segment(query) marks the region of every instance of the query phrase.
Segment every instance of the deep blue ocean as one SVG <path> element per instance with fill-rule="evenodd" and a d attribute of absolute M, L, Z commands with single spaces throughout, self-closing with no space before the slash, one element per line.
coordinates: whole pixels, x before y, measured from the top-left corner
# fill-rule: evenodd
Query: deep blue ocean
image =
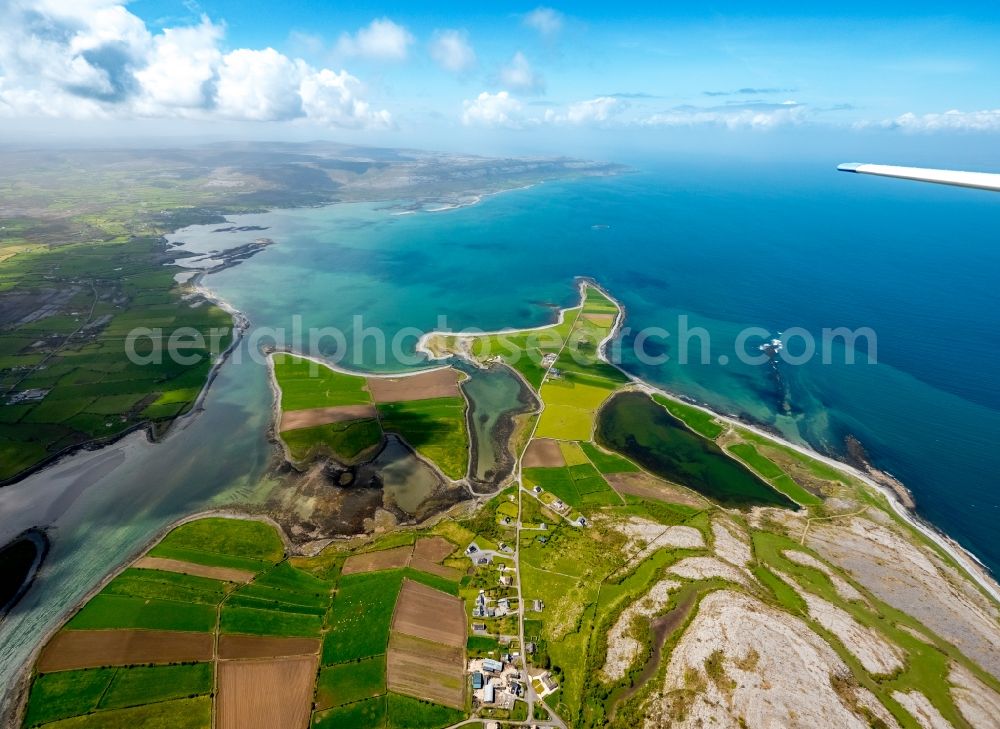
<path fill-rule="evenodd" d="M 592 276 L 625 304 L 630 328 L 661 327 L 672 335 L 650 337 L 646 352 L 671 358 L 659 365 L 641 365 L 625 346 L 625 366 L 657 384 L 730 413 L 746 415 L 825 452 L 841 452 L 846 434 L 857 436 L 878 466 L 899 477 L 915 494 L 919 513 L 972 550 L 996 573 L 1000 573 L 1000 478 L 1000 380 L 996 377 L 1000 335 L 1000 195 L 837 173 L 831 165 L 718 165 L 703 163 L 650 166 L 622 176 L 548 183 L 489 197 L 477 206 L 443 212 L 396 216 L 387 204 L 346 205 L 245 216 L 241 223 L 265 225 L 276 244 L 245 264 L 209 277 L 205 282 L 261 326 L 291 326 L 293 313 L 302 316 L 303 326 L 334 326 L 350 332 L 362 323 L 392 333 L 404 327 L 435 328 L 441 315 L 452 328 L 540 325 L 552 316 L 551 306 L 575 303 L 574 276 Z M 749 325 L 777 334 L 798 326 L 818 336 L 824 327 L 870 328 L 876 335 L 877 364 L 868 364 L 863 351 L 853 365 L 844 364 L 843 348 L 830 350 L 835 362 L 824 365 L 819 354 L 803 365 L 746 365 L 736 360 L 735 338 Z M 711 336 L 711 361 L 700 363 L 701 339 L 693 339 L 688 365 L 678 363 L 681 316 L 689 329 L 702 326 Z M 205 226 L 174 236 L 204 250 L 234 243 Z M 371 339 L 360 350 L 348 343 L 345 363 L 392 369 L 395 362 L 381 363 Z M 803 346 L 789 339 L 788 352 L 800 355 Z M 744 347 L 754 354 L 758 336 Z"/>

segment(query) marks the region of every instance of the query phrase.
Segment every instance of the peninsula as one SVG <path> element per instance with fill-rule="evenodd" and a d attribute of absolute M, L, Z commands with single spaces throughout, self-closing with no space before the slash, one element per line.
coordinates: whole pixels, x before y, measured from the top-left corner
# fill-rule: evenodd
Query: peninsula
<path fill-rule="evenodd" d="M 61 729 L 154 722 L 169 727 L 447 727 L 472 719 L 553 727 L 755 725 L 870 727 L 990 726 L 1000 708 L 1000 610 L 996 584 L 955 544 L 916 521 L 889 491 L 860 472 L 658 390 L 611 365 L 605 351 L 625 316 L 619 303 L 592 281 L 580 280 L 580 304 L 563 310 L 551 326 L 480 334 L 430 333 L 419 344 L 441 366 L 403 377 L 348 372 L 289 352 L 273 352 L 274 436 L 289 467 L 329 500 L 364 491 L 364 535 L 341 539 L 313 501 L 290 498 L 253 517 L 236 511 L 191 517 L 165 534 L 91 596 L 40 649 L 23 678 L 20 723 Z M 472 471 L 477 447 L 465 389 L 478 373 L 499 370 L 516 377 L 535 402 L 498 433 L 512 454 L 486 494 Z M 386 451 L 408 467 L 392 477 Z"/>

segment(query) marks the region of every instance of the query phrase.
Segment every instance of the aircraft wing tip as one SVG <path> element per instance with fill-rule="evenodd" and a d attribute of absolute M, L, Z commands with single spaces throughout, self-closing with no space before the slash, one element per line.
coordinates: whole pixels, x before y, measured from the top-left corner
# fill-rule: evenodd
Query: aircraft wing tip
<path fill-rule="evenodd" d="M 857 173 L 864 163 L 844 163 L 837 166 L 837 170 L 847 172 Z"/>

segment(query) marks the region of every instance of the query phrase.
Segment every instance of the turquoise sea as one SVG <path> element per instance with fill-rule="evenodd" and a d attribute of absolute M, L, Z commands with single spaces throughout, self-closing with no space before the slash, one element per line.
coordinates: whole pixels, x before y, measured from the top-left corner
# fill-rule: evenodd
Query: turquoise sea
<path fill-rule="evenodd" d="M 624 303 L 630 328 L 659 327 L 672 333 L 646 351 L 671 358 L 662 364 L 641 364 L 625 349 L 624 366 L 652 382 L 730 413 L 744 415 L 825 452 L 840 453 L 846 433 L 860 438 L 876 465 L 899 477 L 915 493 L 919 513 L 969 549 L 1000 575 L 1000 541 L 995 538 L 1000 509 L 1000 380 L 995 375 L 1000 346 L 1000 195 L 839 174 L 829 165 L 642 165 L 635 174 L 549 183 L 488 197 L 475 207 L 399 216 L 391 204 L 349 204 L 238 217 L 235 225 L 266 227 L 267 231 L 214 232 L 219 226 L 194 227 L 171 237 L 195 252 L 229 248 L 265 235 L 276 243 L 238 266 L 207 276 L 202 283 L 248 315 L 255 327 L 335 327 L 347 334 L 347 346 L 336 354 L 328 339 L 323 351 L 350 366 L 398 370 L 398 357 L 379 358 L 374 337 L 355 347 L 352 333 L 371 327 L 391 335 L 409 327 L 422 331 L 446 325 L 456 329 L 540 325 L 577 298 L 574 276 L 592 276 Z M 271 399 L 263 368 L 245 356 L 224 365 L 206 400 L 206 411 L 158 445 L 135 439 L 98 454 L 81 454 L 0 493 L 0 523 L 4 539 L 36 524 L 52 526 L 53 550 L 35 586 L 0 629 L 0 678 L 8 679 L 38 639 L 75 601 L 172 519 L 234 499 L 253 500 L 270 451 L 264 436 Z M 842 364 L 823 364 L 818 357 L 802 365 L 745 365 L 734 356 L 736 337 L 749 325 L 777 334 L 791 328 L 870 327 L 877 335 L 877 364 Z M 681 364 L 676 338 L 682 315 L 688 328 L 703 327 L 711 337 L 710 361 Z M 415 338 L 410 330 L 400 354 L 412 354 Z"/>
<path fill-rule="evenodd" d="M 552 316 L 551 306 L 575 303 L 574 275 L 593 276 L 625 304 L 630 328 L 663 327 L 672 337 L 651 337 L 646 352 L 671 356 L 666 364 L 641 365 L 623 348 L 626 367 L 661 386 L 770 425 L 825 452 L 841 452 L 846 433 L 860 438 L 876 465 L 899 477 L 915 494 L 920 514 L 968 547 L 996 573 L 1000 568 L 1000 549 L 995 526 L 1000 514 L 1000 451 L 1000 380 L 995 376 L 1000 347 L 1000 195 L 846 175 L 824 166 L 685 167 L 674 164 L 617 177 L 550 183 L 493 196 L 472 207 L 431 214 L 395 215 L 384 205 L 347 205 L 249 216 L 240 223 L 262 225 L 277 243 L 248 262 L 210 277 L 207 283 L 259 325 L 292 326 L 292 314 L 301 314 L 304 327 L 333 326 L 351 333 L 360 323 L 392 333 L 405 327 L 434 329 L 443 315 L 452 328 L 542 324 Z M 826 365 L 817 356 L 804 365 L 750 366 L 736 361 L 735 338 L 748 325 L 778 333 L 797 326 L 818 334 L 825 327 L 871 328 L 877 335 L 877 364 L 845 364 L 842 350 Z M 711 335 L 711 361 L 700 363 L 700 340 L 693 340 L 688 364 L 680 364 L 676 337 L 683 314 L 689 328 L 704 327 Z M 381 368 L 372 339 L 359 349 L 348 342 L 344 363 Z M 176 236 L 203 248 L 220 247 L 232 233 L 211 233 L 209 226 Z"/>

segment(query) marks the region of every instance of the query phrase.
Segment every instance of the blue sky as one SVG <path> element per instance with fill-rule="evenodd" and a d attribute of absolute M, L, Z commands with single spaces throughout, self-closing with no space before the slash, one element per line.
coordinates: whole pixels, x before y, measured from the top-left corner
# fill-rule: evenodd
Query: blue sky
<path fill-rule="evenodd" d="M 839 139 L 903 136 L 915 150 L 925 136 L 973 136 L 993 151 L 1000 136 L 1000 15 L 990 3 L 840 2 L 818 10 L 800 2 L 630 3 L 574 3 L 572 7 L 481 3 L 342 4 L 312 0 L 257 2 L 219 0 L 8 0 L 0 11 L 0 131 L 6 141 L 34 133 L 281 138 L 327 138 L 379 144 L 460 148 L 483 152 L 564 149 L 569 153 L 635 141 L 728 146 L 730 137 L 756 136 L 762 148 L 835 134 Z"/>

